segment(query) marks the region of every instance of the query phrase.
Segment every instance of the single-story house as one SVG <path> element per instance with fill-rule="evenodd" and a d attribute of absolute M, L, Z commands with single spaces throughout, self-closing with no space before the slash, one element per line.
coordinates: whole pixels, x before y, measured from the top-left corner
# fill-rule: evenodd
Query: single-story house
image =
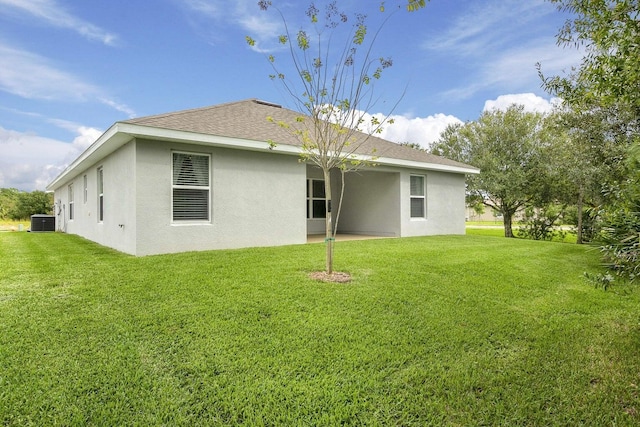
<path fill-rule="evenodd" d="M 264 101 L 252 99 L 237 102 L 116 122 L 47 186 L 47 190 L 54 192 L 57 230 L 79 235 L 106 246 L 138 256 L 176 252 L 306 243 L 309 234 L 323 234 L 325 197 L 321 169 L 301 161 L 301 143 L 290 132 L 270 121 L 294 123 L 301 114 Z M 362 148 L 363 156 L 377 149 L 376 165 L 345 174 L 345 195 L 338 226 L 339 233 L 402 237 L 444 234 L 463 234 L 465 230 L 465 174 L 479 173 L 476 168 L 375 137 L 369 137 Z M 339 195 L 341 174 L 336 170 L 332 177 L 332 198 L 335 205 Z"/>

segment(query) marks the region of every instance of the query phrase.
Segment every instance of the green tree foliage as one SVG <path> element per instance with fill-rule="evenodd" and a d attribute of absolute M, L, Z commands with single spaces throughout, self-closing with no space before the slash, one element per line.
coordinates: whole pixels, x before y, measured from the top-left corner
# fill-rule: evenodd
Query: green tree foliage
<path fill-rule="evenodd" d="M 637 0 L 549 0 L 561 10 L 572 12 L 573 17 L 567 21 L 558 34 L 558 43 L 565 46 L 580 46 L 586 51 L 579 67 L 566 76 L 546 76 L 540 72 L 544 87 L 550 92 L 564 99 L 567 106 L 579 115 L 597 110 L 604 113 L 600 116 L 600 125 L 607 130 L 607 139 L 613 140 L 618 147 L 628 147 L 618 163 L 623 166 L 623 177 L 609 175 L 605 182 L 609 186 L 599 210 L 602 228 L 603 252 L 612 269 L 621 276 L 629 279 L 637 277 L 639 259 L 637 241 L 640 230 L 637 223 L 637 195 L 640 191 L 640 177 L 638 171 L 640 156 L 640 62 L 640 8 Z M 587 136 L 594 123 L 578 124 Z"/>
<path fill-rule="evenodd" d="M 564 172 L 557 177 L 563 190 L 558 194 L 558 202 L 577 207 L 574 217 L 577 234 L 577 243 L 592 240 L 598 228 L 595 216 L 600 208 L 607 200 L 604 191 L 607 183 L 619 181 L 625 177 L 626 169 L 624 162 L 625 154 L 629 147 L 629 141 L 615 137 L 619 131 L 617 124 L 608 120 L 613 107 L 603 108 L 595 105 L 588 109 L 577 110 L 565 108 L 550 116 L 547 121 L 547 127 L 553 134 L 557 142 L 553 145 L 550 158 L 555 167 Z"/>
<path fill-rule="evenodd" d="M 285 31 L 276 39 L 287 53 L 284 63 L 274 54 L 269 54 L 267 58 L 272 68 L 271 79 L 280 82 L 300 115 L 295 123 L 283 123 L 272 118 L 268 119 L 286 129 L 300 141 L 302 149 L 302 160 L 315 165 L 323 171 L 327 199 L 326 226 L 326 272 L 331 275 L 333 268 L 333 246 L 335 230 L 331 208 L 331 170 L 338 170 L 342 173 L 359 168 L 368 161 L 375 160 L 376 152 L 363 157 L 361 150 L 366 141 L 362 136 L 380 133 L 384 124 L 391 124 L 392 120 L 372 118 L 367 114 L 375 105 L 374 86 L 384 73 L 393 63 L 391 58 L 374 54 L 374 47 L 384 23 L 395 11 L 386 14 L 380 27 L 373 30 L 368 24 L 366 15 L 360 14 L 350 16 L 338 9 L 336 0 L 319 6 L 312 2 L 305 12 L 307 26 L 295 32 L 291 31 L 284 14 L 269 1 L 262 0 L 258 4 L 263 11 L 274 10 L 280 17 Z M 424 1 L 410 1 L 407 6 L 411 10 L 424 6 Z M 247 44 L 256 47 L 256 40 L 247 35 Z M 337 223 L 342 197 L 340 197 L 336 218 Z M 291 76 L 285 69 L 295 70 Z M 384 12 L 384 2 L 379 9 Z"/>
<path fill-rule="evenodd" d="M 481 203 L 503 214 L 505 237 L 513 237 L 512 220 L 515 213 L 529 203 L 549 197 L 549 183 L 554 182 L 550 176 L 555 170 L 545 163 L 545 135 L 543 131 L 543 118 L 541 114 L 525 112 L 522 105 L 512 105 L 505 111 L 495 110 L 484 112 L 478 120 L 461 125 L 457 124 L 448 126 L 430 150 L 435 154 L 440 155 L 476 166 L 481 170 L 480 175 L 469 177 L 467 184 L 468 198 L 470 203 Z"/>
<path fill-rule="evenodd" d="M 11 188 L 2 188 L 0 191 L 0 219 L 23 220 L 29 219 L 31 215 L 38 214 L 51 214 L 53 209 L 53 195 L 42 191 L 24 192 Z"/>
<path fill-rule="evenodd" d="M 579 68 L 568 77 L 556 76 L 544 79 L 546 87 L 572 105 L 581 104 L 584 100 L 595 101 L 604 106 L 623 103 L 634 109 L 637 115 L 640 107 L 640 14 L 638 0 L 549 0 L 561 10 L 570 12 L 575 18 L 567 20 L 557 36 L 558 43 L 564 46 L 579 46 L 585 49 L 586 53 Z"/>
<path fill-rule="evenodd" d="M 629 282 L 640 282 L 640 185 L 640 162 L 634 161 L 636 169 L 632 175 L 625 181 L 609 189 L 613 202 L 602 212 L 603 220 L 603 228 L 601 234 L 601 251 L 608 266 L 619 278 Z"/>
<path fill-rule="evenodd" d="M 16 208 L 20 194 L 19 190 L 12 188 L 0 188 L 0 219 L 12 219 L 12 214 Z"/>

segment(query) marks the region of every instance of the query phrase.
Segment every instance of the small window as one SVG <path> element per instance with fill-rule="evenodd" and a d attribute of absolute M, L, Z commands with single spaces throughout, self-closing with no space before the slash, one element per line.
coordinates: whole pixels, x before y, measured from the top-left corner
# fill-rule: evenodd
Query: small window
<path fill-rule="evenodd" d="M 74 218 L 74 197 L 73 184 L 70 184 L 68 187 L 69 210 L 69 220 L 73 220 Z"/>
<path fill-rule="evenodd" d="M 104 194 L 103 189 L 104 191 L 103 178 L 103 169 L 101 166 L 97 171 L 97 183 L 98 205 L 98 221 L 103 223 L 104 217 Z"/>
<path fill-rule="evenodd" d="M 88 198 L 88 184 L 87 177 L 86 173 L 83 177 L 83 203 L 87 204 L 86 203 Z"/>
<path fill-rule="evenodd" d="M 410 214 L 411 218 L 425 218 L 426 216 L 425 177 L 418 175 L 410 175 Z"/>
<path fill-rule="evenodd" d="M 309 179 L 307 182 L 307 219 L 322 219 L 326 218 L 326 206 L 325 183 L 323 180 L 317 180 Z"/>
<path fill-rule="evenodd" d="M 172 215 L 173 221 L 210 221 L 210 155 L 174 152 L 172 158 Z"/>

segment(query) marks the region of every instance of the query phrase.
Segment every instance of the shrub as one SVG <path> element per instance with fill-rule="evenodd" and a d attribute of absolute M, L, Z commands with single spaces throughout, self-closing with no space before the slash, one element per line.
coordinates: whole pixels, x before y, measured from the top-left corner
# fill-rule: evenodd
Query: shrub
<path fill-rule="evenodd" d="M 564 207 L 553 204 L 548 204 L 542 207 L 536 207 L 530 206 L 526 207 L 522 220 L 522 224 L 519 228 L 517 233 L 518 237 L 526 238 L 536 240 L 551 240 L 555 238 L 564 239 L 566 232 L 561 229 L 560 224 L 564 211 Z"/>

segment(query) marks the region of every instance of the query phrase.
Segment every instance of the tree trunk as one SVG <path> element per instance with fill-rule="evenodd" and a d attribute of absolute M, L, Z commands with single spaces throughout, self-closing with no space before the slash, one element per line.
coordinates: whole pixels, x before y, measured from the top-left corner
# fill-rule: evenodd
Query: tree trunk
<path fill-rule="evenodd" d="M 581 185 L 580 187 L 578 196 L 577 207 L 577 235 L 576 244 L 583 244 L 583 189 Z"/>
<path fill-rule="evenodd" d="M 325 232 L 326 254 L 326 274 L 332 274 L 333 270 L 333 245 L 334 239 L 332 223 L 331 200 L 331 183 L 330 170 L 324 170 L 323 173 L 325 185 L 325 190 L 326 206 L 325 211 L 326 215 L 325 222 Z"/>
<path fill-rule="evenodd" d="M 505 237 L 509 238 L 513 238 L 514 237 L 512 229 L 512 218 L 513 214 L 509 213 L 503 212 L 503 220 Z"/>

